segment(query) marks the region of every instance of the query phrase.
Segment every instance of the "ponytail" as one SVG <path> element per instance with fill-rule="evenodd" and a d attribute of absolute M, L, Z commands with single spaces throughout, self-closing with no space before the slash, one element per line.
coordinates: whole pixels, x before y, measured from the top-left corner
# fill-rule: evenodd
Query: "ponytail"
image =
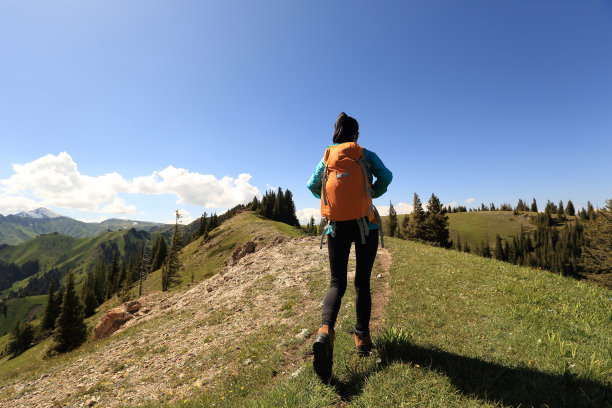
<path fill-rule="evenodd" d="M 353 118 L 342 112 L 338 117 L 335 123 L 335 128 L 333 138 L 333 143 L 339 143 L 352 142 L 358 132 L 359 128 L 358 122 Z"/>

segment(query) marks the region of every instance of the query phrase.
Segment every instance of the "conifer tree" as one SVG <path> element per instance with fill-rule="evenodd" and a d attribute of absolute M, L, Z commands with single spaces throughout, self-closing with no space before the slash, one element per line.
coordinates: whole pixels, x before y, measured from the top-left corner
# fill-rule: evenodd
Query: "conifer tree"
<path fill-rule="evenodd" d="M 496 234 L 496 243 L 495 247 L 494 254 L 495 259 L 500 260 L 504 260 L 503 246 L 501 238 L 499 234 Z"/>
<path fill-rule="evenodd" d="M 589 200 L 587 203 L 587 214 L 589 219 L 591 220 L 595 220 L 596 218 L 596 213 L 594 208 L 591 202 Z"/>
<path fill-rule="evenodd" d="M 114 293 L 118 290 L 119 286 L 119 276 L 120 272 L 119 261 L 119 255 L 117 250 L 113 251 L 113 256 L 109 270 L 108 277 L 109 275 L 108 281 L 106 297 L 108 299 L 110 299 Z"/>
<path fill-rule="evenodd" d="M 180 235 L 178 225 L 178 220 L 182 217 L 177 209 L 176 211 L 176 217 L 175 228 L 170 249 L 167 257 L 162 267 L 162 291 L 167 291 L 172 286 L 180 282 L 180 278 L 178 274 L 180 266 L 178 255 L 181 245 Z"/>
<path fill-rule="evenodd" d="M 283 204 L 283 208 L 285 212 L 284 217 L 284 222 L 295 227 L 299 227 L 300 225 L 296 215 L 296 210 L 293 198 L 292 192 L 288 189 L 286 189 L 283 199 L 284 200 Z"/>
<path fill-rule="evenodd" d="M 107 276 L 105 264 L 103 255 L 102 257 L 101 255 L 96 265 L 94 276 L 95 281 L 94 286 L 94 291 L 99 305 L 104 302 L 107 290 Z"/>
<path fill-rule="evenodd" d="M 89 317 L 95 314 L 95 310 L 99 305 L 97 298 L 94 292 L 93 288 L 89 287 L 86 291 L 84 298 L 84 309 L 85 317 Z"/>
<path fill-rule="evenodd" d="M 612 200 L 607 200 L 604 208 L 598 211 L 597 216 L 590 222 L 585 231 L 585 234 L 588 245 L 582 246 L 582 264 L 585 269 L 591 272 L 600 273 L 608 273 L 612 272 Z"/>
<path fill-rule="evenodd" d="M 538 212 L 538 208 L 537 205 L 536 200 L 534 197 L 533 199 L 530 210 L 532 212 Z"/>
<path fill-rule="evenodd" d="M 571 200 L 568 200 L 567 206 L 566 206 L 565 210 L 565 214 L 569 216 L 575 216 L 575 208 Z"/>
<path fill-rule="evenodd" d="M 425 221 L 426 215 L 422 207 L 422 205 L 417 193 L 414 193 L 413 204 L 413 211 L 410 217 L 409 224 L 409 238 L 416 239 L 425 240 Z"/>
<path fill-rule="evenodd" d="M 41 324 L 41 328 L 44 330 L 53 330 L 55 326 L 55 321 L 58 315 L 57 302 L 54 296 L 54 281 L 52 280 L 49 285 L 47 304 L 43 313 L 43 318 Z"/>
<path fill-rule="evenodd" d="M 207 217 L 207 213 L 205 212 L 204 211 L 200 219 L 199 227 L 198 232 L 198 236 L 202 236 L 206 234 L 207 232 L 206 225 L 207 227 L 207 221 L 206 223 Z"/>
<path fill-rule="evenodd" d="M 272 214 L 272 219 L 275 220 L 280 221 L 282 216 L 283 198 L 283 193 L 281 187 L 279 187 L 277 192 L 276 195 L 273 207 Z"/>
<path fill-rule="evenodd" d="M 565 212 L 563 202 L 561 199 L 557 208 L 557 220 L 560 222 L 565 220 Z"/>
<path fill-rule="evenodd" d="M 18 355 L 22 353 L 30 347 L 31 343 L 34 338 L 34 332 L 32 327 L 30 323 L 26 322 L 22 324 L 19 320 L 15 325 L 14 325 L 9 334 L 9 342 L 7 346 L 7 351 L 14 355 Z"/>
<path fill-rule="evenodd" d="M 432 195 L 428 202 L 428 209 L 425 221 L 425 238 L 426 240 L 444 248 L 448 248 L 449 244 L 448 216 L 445 213 L 443 208 L 437 196 L 432 193 Z"/>
<path fill-rule="evenodd" d="M 398 235 L 397 232 L 398 223 L 397 219 L 397 215 L 391 201 L 390 202 L 388 216 L 388 221 L 389 219 L 388 226 L 388 235 L 391 237 Z"/>
<path fill-rule="evenodd" d="M 84 314 L 83 307 L 76 293 L 75 288 L 74 275 L 70 270 L 66 279 L 66 286 L 59 315 L 56 321 L 54 338 L 55 342 L 54 347 L 55 351 L 62 353 L 74 349 L 83 343 L 87 337 L 87 328 L 84 319 Z"/>
<path fill-rule="evenodd" d="M 167 256 L 168 248 L 165 240 L 161 234 L 159 234 L 153 246 L 151 258 L 151 265 L 150 270 L 153 271 L 158 270 L 163 264 Z"/>
<path fill-rule="evenodd" d="M 402 220 L 402 222 L 400 232 L 400 237 L 406 239 L 408 236 L 409 222 L 410 218 L 408 214 L 405 214 Z"/>

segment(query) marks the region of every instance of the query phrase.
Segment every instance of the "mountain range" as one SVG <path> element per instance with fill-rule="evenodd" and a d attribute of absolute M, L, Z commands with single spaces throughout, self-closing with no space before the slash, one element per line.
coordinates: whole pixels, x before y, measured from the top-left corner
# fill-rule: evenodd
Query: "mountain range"
<path fill-rule="evenodd" d="M 45 208 L 39 208 L 32 211 L 24 211 L 6 216 L 0 215 L 0 244 L 17 245 L 43 234 L 57 233 L 75 238 L 81 238 L 97 236 L 105 231 L 112 230 L 134 228 L 141 230 L 148 231 L 164 225 L 159 223 L 117 219 L 109 219 L 99 222 L 85 222 L 61 215 Z"/>

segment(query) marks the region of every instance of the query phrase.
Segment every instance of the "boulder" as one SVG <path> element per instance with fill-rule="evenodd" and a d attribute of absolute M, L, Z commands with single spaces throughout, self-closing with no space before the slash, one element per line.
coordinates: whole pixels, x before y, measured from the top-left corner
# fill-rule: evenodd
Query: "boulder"
<path fill-rule="evenodd" d="M 256 249 L 256 245 L 253 241 L 249 241 L 246 243 L 241 247 L 236 248 L 232 254 L 232 264 L 236 264 L 238 261 L 240 259 L 247 255 L 247 254 L 254 253 Z"/>
<path fill-rule="evenodd" d="M 99 339 L 105 338 L 109 336 L 119 329 L 125 323 L 133 318 L 135 313 L 139 311 L 142 305 L 139 301 L 132 301 L 123 304 L 116 308 L 109 310 L 103 317 L 95 328 L 94 333 L 96 338 Z"/>

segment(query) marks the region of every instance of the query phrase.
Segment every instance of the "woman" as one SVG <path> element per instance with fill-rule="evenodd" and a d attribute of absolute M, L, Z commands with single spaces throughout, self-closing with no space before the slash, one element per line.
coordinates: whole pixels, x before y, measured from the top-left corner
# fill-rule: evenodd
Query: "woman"
<path fill-rule="evenodd" d="M 334 328 L 342 299 L 346 289 L 348 260 L 351 246 L 355 241 L 356 263 L 355 283 L 357 321 L 354 334 L 355 344 L 359 355 L 367 355 L 372 347 L 369 328 L 371 310 L 370 277 L 378 246 L 379 221 L 373 215 L 371 199 L 379 197 L 387 191 L 387 187 L 392 179 L 392 174 L 374 152 L 361 148 L 357 143 L 359 132 L 358 121 L 342 112 L 336 120 L 332 146 L 328 146 L 324 158 L 317 166 L 307 185 L 315 197 L 322 200 L 322 215 L 330 215 L 328 207 L 334 205 L 332 197 L 335 193 L 332 189 L 348 180 L 354 174 L 358 174 L 363 183 L 363 176 L 367 175 L 367 185 L 363 189 L 370 204 L 366 204 L 367 213 L 351 219 L 353 215 L 339 214 L 336 210 L 333 217 L 328 217 L 328 224 L 325 229 L 328 239 L 328 249 L 331 274 L 330 287 L 323 301 L 322 323 L 313 346 L 315 372 L 326 382 L 330 380 L 333 361 Z M 353 161 L 361 162 L 362 176 L 360 170 L 333 173 L 332 155 L 338 150 L 355 152 L 359 156 Z M 374 176 L 377 180 L 372 183 Z M 356 200 L 348 199 L 352 203 Z"/>

